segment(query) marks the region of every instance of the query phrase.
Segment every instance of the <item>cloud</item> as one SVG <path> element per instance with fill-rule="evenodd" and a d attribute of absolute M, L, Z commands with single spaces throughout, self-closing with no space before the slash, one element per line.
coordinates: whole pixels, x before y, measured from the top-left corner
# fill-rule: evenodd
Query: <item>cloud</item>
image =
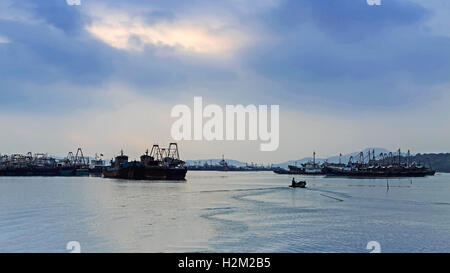
<path fill-rule="evenodd" d="M 384 1 L 381 7 L 367 6 L 364 0 L 332 0 L 194 1 L 84 1 L 81 6 L 67 6 L 64 1 L 49 1 L 40 6 L 34 1 L 0 1 L 0 35 L 6 43 L 0 43 L 0 104 L 2 124 L 12 129 L 10 134 L 2 136 L 0 150 L 38 147 L 61 155 L 77 143 L 94 152 L 96 148 L 114 154 L 121 147 L 138 156 L 148 141 L 169 138 L 169 109 L 176 103 L 190 104 L 194 95 L 201 96 L 212 104 L 280 104 L 283 124 L 280 153 L 258 155 L 258 143 L 183 143 L 185 156 L 197 158 L 221 155 L 225 149 L 230 156 L 241 155 L 243 160 L 259 157 L 270 162 L 271 158 L 310 155 L 313 146 L 323 154 L 352 151 L 368 146 L 398 147 L 403 141 L 416 151 L 445 149 L 447 135 L 448 113 L 436 110 L 448 108 L 449 100 L 448 93 L 450 66 L 450 36 L 445 28 L 450 22 L 445 15 L 448 9 L 441 0 L 419 1 L 394 0 Z M 301 146 L 297 144 L 299 134 L 304 138 Z"/>
<path fill-rule="evenodd" d="M 322 32 L 336 40 L 346 42 L 351 42 L 386 33 L 390 29 L 419 23 L 428 17 L 429 11 L 419 4 L 408 1 L 400 0 L 394 0 L 386 1 L 380 6 L 371 6 L 367 5 L 366 1 L 344 0 L 322 0 L 318 1 L 304 0 L 282 0 L 278 6 L 267 13 L 264 17 L 270 28 L 279 29 L 285 31 L 295 29 L 305 24 L 312 24 L 317 27 Z"/>
<path fill-rule="evenodd" d="M 214 24 L 209 24 L 203 21 L 199 22 L 192 18 L 183 20 L 162 21 L 150 23 L 142 17 L 131 15 L 123 12 L 103 11 L 100 15 L 96 15 L 92 21 L 86 28 L 87 31 L 105 43 L 115 48 L 130 51 L 142 51 L 149 45 L 155 47 L 170 47 L 182 51 L 203 54 L 228 54 L 242 47 L 248 42 L 249 38 L 238 30 L 221 25 L 214 27 Z"/>
<path fill-rule="evenodd" d="M 434 86 L 448 82 L 446 74 L 450 73 L 450 55 L 447 49 L 450 39 L 430 32 L 424 26 L 433 15 L 432 11 L 412 2 L 399 0 L 386 2 L 380 7 L 369 6 L 363 1 L 283 1 L 281 5 L 266 14 L 266 28 L 271 30 L 271 36 L 265 38 L 266 43 L 261 43 L 246 51 L 246 69 L 251 70 L 276 83 L 287 97 L 299 104 L 319 106 L 326 105 L 330 111 L 339 112 L 343 109 L 351 111 L 377 111 L 381 108 L 392 110 L 396 108 L 407 109 L 436 98 Z"/>
<path fill-rule="evenodd" d="M 20 1 L 15 1 L 9 4 L 7 8 L 9 10 L 20 10 L 23 18 L 25 14 L 29 21 L 30 20 L 44 22 L 67 33 L 75 34 L 80 30 L 85 22 L 86 18 L 81 15 L 81 6 L 68 5 L 65 0 L 48 0 L 44 1 L 24 0 Z"/>
<path fill-rule="evenodd" d="M 26 21 L 0 20 L 0 33 L 4 34 L 12 42 L 0 45 L 0 71 L 2 75 L 0 82 L 2 89 L 0 93 L 0 107 L 15 111 L 41 111 L 58 110 L 69 106 L 74 107 L 81 105 L 81 100 L 90 96 L 80 96 L 80 90 L 84 90 L 86 86 L 91 86 L 103 83 L 111 73 L 111 65 L 112 55 L 107 52 L 112 50 L 91 38 L 87 35 L 73 36 L 46 24 Z"/>
<path fill-rule="evenodd" d="M 394 0 L 386 1 L 380 6 L 370 6 L 364 1 L 342 0 L 338 1 L 330 0 L 322 0 L 320 1 L 308 1 L 311 6 L 311 17 L 314 22 L 329 35 L 336 39 L 345 41 L 354 40 L 370 37 L 374 35 L 384 34 L 394 28 L 416 24 L 425 19 L 428 15 L 428 11 L 420 5 L 402 0 Z"/>
<path fill-rule="evenodd" d="M 427 19 L 424 23 L 423 27 L 429 30 L 433 35 L 450 37 L 450 30 L 448 26 L 449 20 L 448 13 L 450 9 L 450 2 L 446 0 L 429 0 L 425 1 L 421 0 L 410 0 L 420 6 L 421 6 L 427 10 L 428 14 Z"/>
<path fill-rule="evenodd" d="M 1 44 L 4 43 L 2 44 L 10 43 L 9 39 L 8 39 L 5 37 L 0 36 L 0 44 Z"/>

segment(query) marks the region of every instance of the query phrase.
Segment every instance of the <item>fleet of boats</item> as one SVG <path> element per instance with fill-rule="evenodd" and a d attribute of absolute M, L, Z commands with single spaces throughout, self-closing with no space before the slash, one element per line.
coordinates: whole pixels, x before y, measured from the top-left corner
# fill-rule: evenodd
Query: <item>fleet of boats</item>
<path fill-rule="evenodd" d="M 224 158 L 217 164 L 207 164 L 186 166 L 185 162 L 180 159 L 177 143 L 170 143 L 169 148 L 161 148 L 157 145 L 153 145 L 151 151 L 147 151 L 141 156 L 139 161 L 130 161 L 123 151 L 106 165 L 101 154 L 93 159 L 84 156 L 82 150 L 78 149 L 75 155 L 71 152 L 64 158 L 60 159 L 43 154 L 35 154 L 29 153 L 25 155 L 16 154 L 10 155 L 0 155 L 0 176 L 78 176 L 95 175 L 110 178 L 141 180 L 184 180 L 188 170 L 217 171 L 273 171 L 278 174 L 289 174 L 359 177 L 420 177 L 433 175 L 437 172 L 431 168 L 412 161 L 410 151 L 405 156 L 399 149 L 397 153 L 381 153 L 376 156 L 374 150 L 368 151 L 367 155 L 361 152 L 358 160 L 351 156 L 346 164 L 341 162 L 341 155 L 338 163 L 316 162 L 316 155 L 314 151 L 312 160 L 298 166 L 288 165 L 288 169 L 276 168 L 253 165 L 248 165 L 239 167 L 228 164 Z"/>
<path fill-rule="evenodd" d="M 60 159 L 55 158 L 42 153 L 33 154 L 30 152 L 25 155 L 17 154 L 0 156 L 0 176 L 86 176 L 92 174 L 100 174 L 96 168 L 89 163 L 89 159 L 83 155 L 81 148 L 79 148 L 75 155 L 71 152 L 69 153 L 67 157 Z"/>
<path fill-rule="evenodd" d="M 87 176 L 91 175 L 125 179 L 144 180 L 180 180 L 184 179 L 187 172 L 184 161 L 180 160 L 179 155 L 177 143 L 171 143 L 167 149 L 154 145 L 150 153 L 148 151 L 140 157 L 141 161 L 128 161 L 128 157 L 122 153 L 114 159 L 108 167 L 100 156 L 96 155 L 94 159 L 90 159 L 84 156 L 80 147 L 74 155 L 71 151 L 66 158 L 59 159 L 45 154 L 35 154 L 29 153 L 25 155 L 15 154 L 9 156 L 5 155 L 0 156 L 0 176 Z"/>
<path fill-rule="evenodd" d="M 217 163 L 218 164 L 213 164 L 212 162 L 208 163 L 208 161 L 204 162 L 202 165 L 200 160 L 194 164 L 188 165 L 187 167 L 189 171 L 270 171 L 274 170 L 271 166 L 267 166 L 259 165 L 251 163 L 252 164 L 247 164 L 244 166 L 237 166 L 230 164 L 225 160 L 224 155 L 222 155 L 222 160 Z"/>
<path fill-rule="evenodd" d="M 332 163 L 324 162 L 320 164 L 315 162 L 315 152 L 313 161 L 301 165 L 302 167 L 288 165 L 289 170 L 281 169 L 274 170 L 275 173 L 282 174 L 322 175 L 331 176 L 362 177 L 422 177 L 435 175 L 436 171 L 431 168 L 412 161 L 410 151 L 406 155 L 402 155 L 400 148 L 397 154 L 389 153 L 380 153 L 377 157 L 374 150 L 369 150 L 367 155 L 361 152 L 357 161 L 351 156 L 348 163 L 344 164 L 340 162 L 338 163 Z"/>

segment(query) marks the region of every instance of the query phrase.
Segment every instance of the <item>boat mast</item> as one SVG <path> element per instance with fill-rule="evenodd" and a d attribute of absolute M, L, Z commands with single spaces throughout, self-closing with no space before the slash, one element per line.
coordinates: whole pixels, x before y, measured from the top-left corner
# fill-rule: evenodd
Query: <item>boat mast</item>
<path fill-rule="evenodd" d="M 407 163 L 407 167 L 409 168 L 411 163 L 410 160 L 411 155 L 410 154 L 410 150 L 408 150 Z"/>
<path fill-rule="evenodd" d="M 314 169 L 316 165 L 315 162 L 315 157 L 316 153 L 314 150 L 313 155 L 313 165 Z"/>

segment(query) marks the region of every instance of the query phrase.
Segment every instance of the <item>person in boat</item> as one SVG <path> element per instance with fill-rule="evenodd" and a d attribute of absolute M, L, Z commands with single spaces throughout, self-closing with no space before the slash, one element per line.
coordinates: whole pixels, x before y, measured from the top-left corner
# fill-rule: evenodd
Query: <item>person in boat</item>
<path fill-rule="evenodd" d="M 295 177 L 293 177 L 292 182 L 292 186 L 295 186 L 296 184 Z"/>

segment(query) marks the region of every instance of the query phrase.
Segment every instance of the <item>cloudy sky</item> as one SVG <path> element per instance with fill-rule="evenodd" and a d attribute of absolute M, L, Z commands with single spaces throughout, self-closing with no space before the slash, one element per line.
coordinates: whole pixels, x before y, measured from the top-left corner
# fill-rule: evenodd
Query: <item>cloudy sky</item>
<path fill-rule="evenodd" d="M 381 6 L 368 6 L 365 0 L 276 0 L 156 1 L 81 0 L 81 6 L 68 6 L 65 0 L 1 0 L 0 9 L 0 153 L 46 152 L 62 156 L 81 146 L 88 154 L 103 153 L 109 158 L 123 149 L 132 157 L 136 157 L 155 142 L 165 146 L 171 141 L 170 128 L 175 119 L 170 117 L 171 108 L 178 103 L 193 105 L 193 96 L 202 96 L 205 104 L 280 104 L 280 146 L 276 152 L 259 152 L 259 142 L 237 141 L 212 142 L 182 141 L 180 148 L 183 159 L 193 159 L 219 157 L 223 154 L 229 158 L 267 163 L 309 156 L 315 149 L 320 157 L 357 151 L 367 147 L 382 147 L 393 150 L 399 147 L 417 152 L 448 152 L 450 131 L 450 2 L 446 0 L 383 0 Z"/>

